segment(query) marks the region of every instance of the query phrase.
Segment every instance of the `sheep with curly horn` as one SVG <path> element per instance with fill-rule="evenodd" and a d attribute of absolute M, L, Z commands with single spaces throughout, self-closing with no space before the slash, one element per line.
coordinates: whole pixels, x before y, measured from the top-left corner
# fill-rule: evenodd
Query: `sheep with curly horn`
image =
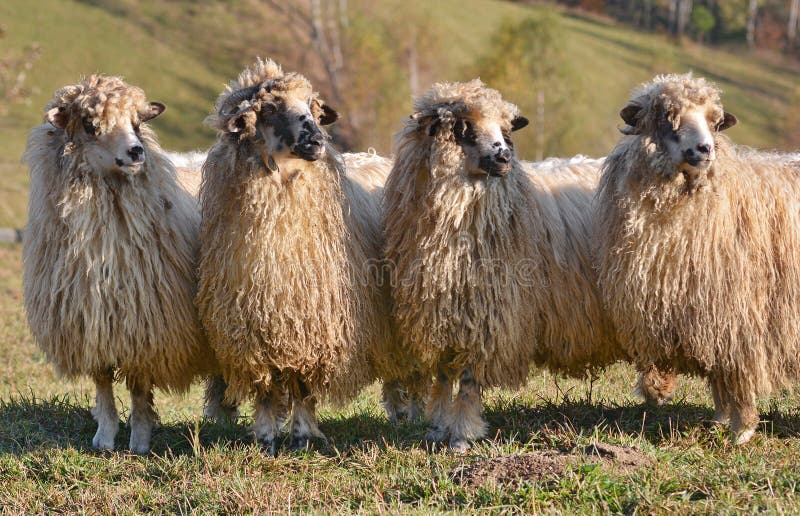
<path fill-rule="evenodd" d="M 316 422 L 315 405 L 321 398 L 346 401 L 379 376 L 390 379 L 404 379 L 410 361 L 399 359 L 389 312 L 390 299 L 381 259 L 380 199 L 390 161 L 370 154 L 339 155 L 329 144 L 323 126 L 333 123 L 339 115 L 319 98 L 306 78 L 296 73 L 285 73 L 273 60 L 259 60 L 241 73 L 219 97 L 215 114 L 207 119 L 220 133 L 203 166 L 200 283 L 197 300 L 201 316 L 228 383 L 227 396 L 232 402 L 255 398 L 254 436 L 274 454 L 281 421 L 288 410 L 291 449 L 307 447 L 312 436 L 322 436 Z"/>
<path fill-rule="evenodd" d="M 533 164 L 521 164 L 515 157 L 511 133 L 528 125 L 516 106 L 503 100 L 500 93 L 475 80 L 465 83 L 439 83 L 415 101 L 415 111 L 395 139 L 395 161 L 385 189 L 386 258 L 391 270 L 395 318 L 401 340 L 423 370 L 437 377 L 429 404 L 430 426 L 427 437 L 436 442 L 448 439 L 452 448 L 464 451 L 471 440 L 484 436 L 486 425 L 481 416 L 481 390 L 493 386 L 516 387 L 526 379 L 532 364 L 544 365 L 560 372 L 580 376 L 627 356 L 615 341 L 613 329 L 602 307 L 590 250 L 591 207 L 600 161 L 580 157 Z"/>
<path fill-rule="evenodd" d="M 800 167 L 795 157 L 754 150 L 735 145 L 721 132 L 735 124 L 737 118 L 723 109 L 718 88 L 705 80 L 687 75 L 660 76 L 637 89 L 622 113 L 624 135 L 606 161 L 598 194 L 596 234 L 601 289 L 622 345 L 639 364 L 651 363 L 707 378 L 719 422 L 730 422 L 737 444 L 751 439 L 758 422 L 756 399 L 797 380 L 800 362 Z"/>
<path fill-rule="evenodd" d="M 147 123 L 165 109 L 163 104 L 146 101 L 143 91 L 114 77 L 92 75 L 79 83 L 59 89 L 47 105 L 46 122 L 30 131 L 24 158 L 30 167 L 31 180 L 28 224 L 23 245 L 25 306 L 32 335 L 60 376 L 70 377 L 89 376 L 94 380 L 97 392 L 93 414 L 99 424 L 92 446 L 113 450 L 119 422 L 112 389 L 114 379 L 125 380 L 131 395 L 130 450 L 141 453 L 148 451 L 155 417 L 152 387 L 173 391 L 185 391 L 195 377 L 217 372 L 217 363 L 203 333 L 193 301 L 196 290 L 196 266 L 199 213 L 196 198 L 180 186 L 173 166 L 163 153 Z"/>

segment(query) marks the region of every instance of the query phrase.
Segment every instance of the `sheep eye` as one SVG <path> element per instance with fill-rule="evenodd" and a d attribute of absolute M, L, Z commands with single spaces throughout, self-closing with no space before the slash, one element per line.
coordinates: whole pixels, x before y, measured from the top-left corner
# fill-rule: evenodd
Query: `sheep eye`
<path fill-rule="evenodd" d="M 96 129 L 89 118 L 83 117 L 82 122 L 83 128 L 87 135 L 94 136 L 96 135 Z"/>
<path fill-rule="evenodd" d="M 453 127 L 453 133 L 458 144 L 475 145 L 477 141 L 477 136 L 471 122 L 464 120 L 457 120 Z"/>
<path fill-rule="evenodd" d="M 136 134 L 139 134 L 141 129 L 140 126 L 140 124 L 135 124 L 134 126 L 133 124 L 133 129 Z"/>

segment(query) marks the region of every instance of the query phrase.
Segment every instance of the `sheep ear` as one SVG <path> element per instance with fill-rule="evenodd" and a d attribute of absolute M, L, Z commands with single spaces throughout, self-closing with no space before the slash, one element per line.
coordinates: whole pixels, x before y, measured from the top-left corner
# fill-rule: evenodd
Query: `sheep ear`
<path fill-rule="evenodd" d="M 525 117 L 521 116 L 517 116 L 512 120 L 511 125 L 511 132 L 516 131 L 521 129 L 525 127 L 529 124 L 529 120 Z"/>
<path fill-rule="evenodd" d="M 337 111 L 327 105 L 323 103 L 321 107 L 323 112 L 320 118 L 319 124 L 323 126 L 329 125 L 337 121 L 339 117 L 339 115 Z"/>
<path fill-rule="evenodd" d="M 232 116 L 225 122 L 224 127 L 227 132 L 232 133 L 238 133 L 244 130 L 245 126 L 244 113 L 245 115 L 246 111 L 242 111 Z"/>
<path fill-rule="evenodd" d="M 623 108 L 620 112 L 620 116 L 627 125 L 633 128 L 637 127 L 637 118 L 642 108 L 639 104 L 634 102 L 631 102 Z"/>
<path fill-rule="evenodd" d="M 728 112 L 724 112 L 724 117 L 721 123 L 717 126 L 716 130 L 721 132 L 737 124 L 738 120 L 736 116 Z"/>
<path fill-rule="evenodd" d="M 161 114 L 166 110 L 166 106 L 164 104 L 157 102 L 149 102 L 146 111 L 140 114 L 140 118 L 142 122 L 146 122 L 155 118 Z"/>
<path fill-rule="evenodd" d="M 61 107 L 56 107 L 47 111 L 46 116 L 47 121 L 55 127 L 59 129 L 63 129 L 66 127 L 68 120 L 68 116 L 65 108 Z"/>
<path fill-rule="evenodd" d="M 434 136 L 437 132 L 441 124 L 439 117 L 435 114 L 417 112 L 410 115 L 409 119 L 416 121 L 420 129 L 427 126 L 427 130 L 428 136 Z"/>

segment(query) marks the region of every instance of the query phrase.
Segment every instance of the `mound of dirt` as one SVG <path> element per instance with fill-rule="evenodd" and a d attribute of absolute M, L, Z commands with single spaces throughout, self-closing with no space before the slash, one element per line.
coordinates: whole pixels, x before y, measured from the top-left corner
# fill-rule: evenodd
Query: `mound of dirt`
<path fill-rule="evenodd" d="M 538 451 L 515 455 L 509 455 L 483 459 L 468 465 L 455 468 L 451 474 L 454 481 L 461 485 L 476 487 L 484 484 L 507 485 L 515 486 L 527 482 L 544 482 L 553 481 L 563 476 L 568 466 L 582 462 L 599 464 L 604 467 L 616 468 L 628 474 L 640 468 L 652 466 L 654 459 L 633 448 L 600 443 L 596 443 L 584 447 L 576 448 L 570 452 L 563 452 L 551 450 Z"/>
<path fill-rule="evenodd" d="M 581 452 L 591 460 L 598 461 L 623 470 L 627 472 L 631 472 L 644 467 L 648 467 L 654 465 L 654 459 L 631 447 L 625 447 L 602 443 L 594 443 L 583 448 Z"/>
<path fill-rule="evenodd" d="M 497 484 L 508 484 L 517 485 L 524 482 L 541 481 L 558 478 L 562 476 L 566 468 L 569 458 L 568 454 L 552 451 L 546 451 L 496 457 L 483 460 L 465 467 L 458 468 L 454 473 L 454 481 L 459 484 L 475 487 L 486 483 Z"/>

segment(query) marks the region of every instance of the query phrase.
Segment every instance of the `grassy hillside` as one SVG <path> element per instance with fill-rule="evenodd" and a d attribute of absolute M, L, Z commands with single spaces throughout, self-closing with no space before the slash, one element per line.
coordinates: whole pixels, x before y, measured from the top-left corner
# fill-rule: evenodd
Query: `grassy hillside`
<path fill-rule="evenodd" d="M 30 73 L 29 84 L 37 89 L 28 104 L 15 105 L 0 121 L 0 224 L 19 226 L 25 223 L 26 171 L 19 161 L 28 129 L 41 119 L 43 105 L 55 89 L 93 71 L 120 75 L 145 88 L 150 98 L 168 103 L 169 111 L 153 123 L 165 147 L 181 150 L 208 146 L 214 135 L 201 124 L 223 84 L 257 55 L 275 56 L 288 69 L 298 69 L 311 76 L 324 93 L 329 89 L 312 50 L 306 45 L 298 45 L 286 19 L 257 0 L 144 2 L 129 0 L 40 0 L 35 3 L 17 1 L 0 3 L 0 20 L 6 32 L 0 43 L 0 55 L 17 52 L 35 40 L 42 46 L 42 55 Z M 730 132 L 737 141 L 759 147 L 780 148 L 787 144 L 782 132 L 800 74 L 782 62 L 768 62 L 746 54 L 713 50 L 690 44 L 677 46 L 663 37 L 638 32 L 609 23 L 560 15 L 565 57 L 574 72 L 576 97 L 571 104 L 573 127 L 551 153 L 605 155 L 617 139 L 618 113 L 632 87 L 658 73 L 693 71 L 716 80 L 724 90 L 727 108 L 737 114 L 741 123 Z M 358 76 L 355 82 L 369 93 L 396 89 L 395 95 L 358 109 L 373 109 L 373 122 L 362 128 L 358 143 L 389 153 L 392 134 L 400 119 L 410 112 L 410 96 L 403 45 L 410 30 L 418 42 L 421 89 L 434 80 L 465 80 L 474 76 L 476 62 L 491 51 L 489 43 L 504 20 L 538 16 L 544 8 L 490 0 L 444 0 L 425 2 L 349 0 L 350 31 L 367 26 L 357 43 L 361 52 L 346 56 Z M 520 155 L 530 160 L 534 157 L 534 131 L 530 129 L 515 134 Z M 530 106 L 533 93 L 509 98 L 523 106 Z M 369 119 L 369 114 L 348 112 L 340 107 L 343 116 Z M 503 84 L 490 84 L 502 90 Z"/>

